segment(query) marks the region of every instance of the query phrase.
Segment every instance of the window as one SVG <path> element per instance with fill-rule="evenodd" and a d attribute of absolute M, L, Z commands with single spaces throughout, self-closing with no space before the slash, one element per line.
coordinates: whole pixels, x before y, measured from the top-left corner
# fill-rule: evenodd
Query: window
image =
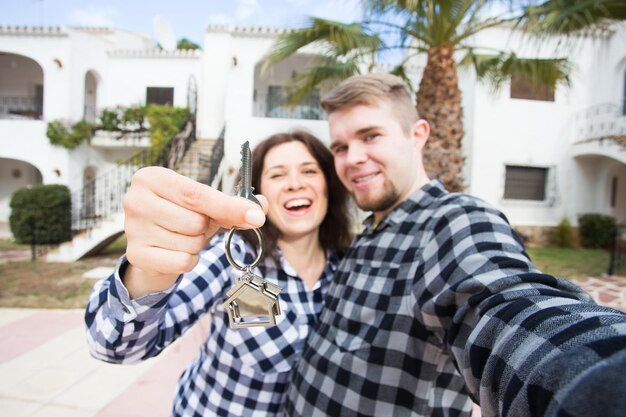
<path fill-rule="evenodd" d="M 288 100 L 290 93 L 290 89 L 284 86 L 269 86 L 267 98 L 267 110 L 265 117 L 272 117 L 296 119 L 304 119 L 319 120 L 324 118 L 323 112 L 319 106 L 319 92 L 316 90 L 301 99 L 298 105 L 294 106 L 287 105 Z"/>
<path fill-rule="evenodd" d="M 506 166 L 505 186 L 504 197 L 506 199 L 530 200 L 543 201 L 546 199 L 546 183 L 548 175 L 548 169 L 544 168 L 520 166 Z"/>
<path fill-rule="evenodd" d="M 147 87 L 146 94 L 146 104 L 157 104 L 169 106 L 173 106 L 174 88 L 170 87 Z"/>
<path fill-rule="evenodd" d="M 554 102 L 554 96 L 555 86 L 553 85 L 544 84 L 537 88 L 533 88 L 527 78 L 523 76 L 519 76 L 513 75 L 511 81 L 510 98 L 531 100 L 548 101 Z"/>

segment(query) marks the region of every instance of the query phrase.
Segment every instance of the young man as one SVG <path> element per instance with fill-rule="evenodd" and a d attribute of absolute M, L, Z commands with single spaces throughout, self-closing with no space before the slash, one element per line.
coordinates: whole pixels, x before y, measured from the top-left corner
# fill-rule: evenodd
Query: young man
<path fill-rule="evenodd" d="M 595 305 L 585 293 L 562 279 L 540 273 L 531 263 L 518 236 L 513 232 L 504 215 L 482 201 L 466 195 L 447 193 L 438 181 L 429 181 L 422 163 L 422 150 L 429 136 L 429 124 L 419 119 L 403 81 L 391 75 L 354 76 L 340 84 L 321 102 L 327 112 L 337 173 L 360 207 L 373 212 L 340 265 L 327 296 L 324 311 L 295 372 L 288 396 L 287 414 L 297 416 L 470 416 L 471 398 L 481 406 L 483 416 L 623 416 L 626 409 L 626 315 Z"/>

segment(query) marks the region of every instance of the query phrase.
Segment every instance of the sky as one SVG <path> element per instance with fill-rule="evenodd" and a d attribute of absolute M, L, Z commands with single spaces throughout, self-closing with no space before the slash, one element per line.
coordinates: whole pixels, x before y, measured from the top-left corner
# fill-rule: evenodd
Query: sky
<path fill-rule="evenodd" d="M 108 26 L 126 30 L 146 33 L 154 36 L 153 22 L 156 16 L 160 16 L 168 22 L 174 33 L 176 39 L 186 38 L 200 45 L 203 45 L 204 31 L 209 24 L 223 24 L 282 27 L 295 27 L 302 26 L 307 16 L 313 16 L 348 22 L 358 20 L 362 14 L 359 0 L 85 0 L 0 0 L 0 25 L 57 26 Z"/>

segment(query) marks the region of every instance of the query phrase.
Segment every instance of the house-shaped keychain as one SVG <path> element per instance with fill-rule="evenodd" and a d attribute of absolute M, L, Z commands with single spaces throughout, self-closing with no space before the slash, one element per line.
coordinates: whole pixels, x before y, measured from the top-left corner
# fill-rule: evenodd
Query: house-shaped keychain
<path fill-rule="evenodd" d="M 231 328 L 238 328 L 276 325 L 275 317 L 281 314 L 278 298 L 281 288 L 259 277 L 252 274 L 245 274 L 237 283 L 234 287 L 227 292 L 228 299 L 222 304 L 228 313 Z"/>

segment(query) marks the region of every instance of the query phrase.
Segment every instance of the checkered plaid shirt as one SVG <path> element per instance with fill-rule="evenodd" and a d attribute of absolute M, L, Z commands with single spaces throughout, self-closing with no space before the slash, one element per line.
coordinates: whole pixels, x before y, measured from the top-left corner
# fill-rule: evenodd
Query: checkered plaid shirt
<path fill-rule="evenodd" d="M 469 416 L 471 411 L 470 394 L 481 406 L 483 416 L 626 416 L 626 315 L 596 305 L 577 287 L 561 279 L 540 273 L 531 263 L 520 240 L 512 230 L 503 214 L 471 196 L 447 193 L 438 181 L 433 181 L 420 189 L 395 209 L 376 227 L 369 223 L 350 248 L 329 288 L 326 303 L 317 327 L 311 335 L 293 376 L 286 405 L 287 414 L 297 416 Z"/>
<path fill-rule="evenodd" d="M 206 312 L 212 315 L 208 338 L 200 349 L 199 356 L 184 372 L 179 381 L 172 416 L 271 416 L 282 412 L 290 373 L 321 310 L 328 283 L 331 279 L 338 262 L 335 256 L 328 254 L 329 261 L 319 281 L 313 290 L 308 290 L 293 268 L 281 257 L 280 269 L 265 257 L 255 272 L 281 287 L 280 299 L 281 315 L 277 317 L 277 325 L 269 328 L 248 328 L 233 330 L 228 327 L 228 316 L 222 305 L 228 291 L 241 274 L 228 263 L 224 250 L 224 235 L 215 238 L 210 247 L 201 254 L 200 261 L 193 271 L 183 275 L 173 287 L 165 291 L 131 300 L 119 277 L 119 267 L 126 262 L 121 258 L 115 273 L 95 286 L 87 307 L 85 319 L 88 327 L 88 342 L 92 356 L 105 361 L 117 363 L 130 363 L 158 355 Z M 252 249 L 239 237 L 234 235 L 231 246 L 233 258 L 240 264 L 250 264 L 254 258 Z"/>

